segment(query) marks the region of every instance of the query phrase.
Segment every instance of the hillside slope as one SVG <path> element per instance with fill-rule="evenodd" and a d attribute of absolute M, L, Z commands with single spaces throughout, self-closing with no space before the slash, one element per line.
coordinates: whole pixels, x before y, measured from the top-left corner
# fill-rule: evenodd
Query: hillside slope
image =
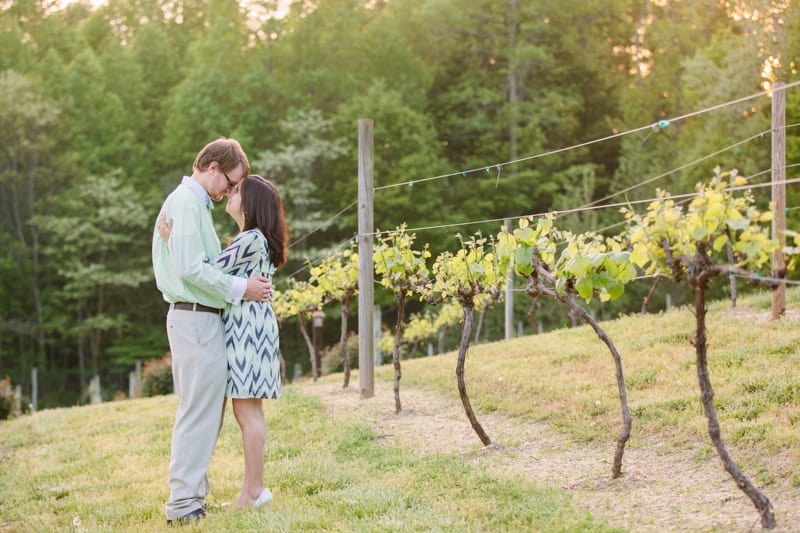
<path fill-rule="evenodd" d="M 404 411 L 394 415 L 391 364 L 376 368 L 376 399 L 359 402 L 356 390 L 340 391 L 341 376 L 328 376 L 322 384 L 305 384 L 301 390 L 317 394 L 334 413 L 356 410 L 389 441 L 425 453 L 458 453 L 492 469 L 522 473 L 533 480 L 570 491 L 580 506 L 612 524 L 636 531 L 747 531 L 759 524 L 756 510 L 723 469 L 709 438 L 699 396 L 692 344 L 695 317 L 689 308 L 648 316 L 633 315 L 602 324 L 621 353 L 634 423 L 623 464 L 623 478 L 611 481 L 611 463 L 621 422 L 620 407 L 611 355 L 588 326 L 473 347 L 466 358 L 467 389 L 478 416 L 495 445 L 485 450 L 466 420 L 455 385 L 455 353 L 404 362 L 400 391 Z M 727 301 L 711 303 L 708 317 L 710 372 L 725 443 L 744 472 L 772 499 L 780 531 L 800 531 L 800 334 L 799 291 L 789 290 L 787 315 L 778 321 L 771 321 L 769 293 L 744 298 L 734 310 Z"/>
<path fill-rule="evenodd" d="M 211 466 L 211 515 L 198 529 L 205 531 L 599 531 L 747 531 L 759 525 L 754 508 L 724 472 L 707 436 L 694 372 L 693 315 L 687 308 L 650 316 L 629 316 L 603 324 L 622 354 L 634 424 L 620 479 L 611 481 L 611 461 L 620 419 L 612 359 L 592 331 L 584 327 L 473 347 L 467 359 L 467 387 L 478 416 L 495 444 L 484 449 L 466 420 L 455 388 L 455 353 L 403 362 L 401 389 L 404 411 L 394 414 L 391 364 L 376 368 L 376 398 L 359 400 L 356 374 L 349 389 L 341 390 L 341 375 L 291 384 L 279 402 L 266 402 L 268 433 L 266 480 L 277 497 L 267 512 L 235 511 L 227 504 L 235 499 L 241 478 L 240 436 L 229 410 Z M 75 408 L 51 410 L 0 424 L 0 531 L 119 531 L 166 530 L 163 517 L 170 434 L 176 403 L 174 395 Z M 769 294 L 743 299 L 734 311 L 724 301 L 712 304 L 709 315 L 710 368 L 725 441 L 744 471 L 772 499 L 780 531 L 797 531 L 800 520 L 800 333 L 800 292 L 789 291 L 789 311 L 781 321 L 769 321 Z"/>

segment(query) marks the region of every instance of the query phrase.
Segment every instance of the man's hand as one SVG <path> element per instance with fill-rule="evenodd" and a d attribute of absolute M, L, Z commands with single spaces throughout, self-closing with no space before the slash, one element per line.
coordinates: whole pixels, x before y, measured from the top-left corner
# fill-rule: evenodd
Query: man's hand
<path fill-rule="evenodd" d="M 255 276 L 247 279 L 247 287 L 243 297 L 246 300 L 265 302 L 271 301 L 272 295 L 272 285 L 268 278 L 261 276 Z"/>

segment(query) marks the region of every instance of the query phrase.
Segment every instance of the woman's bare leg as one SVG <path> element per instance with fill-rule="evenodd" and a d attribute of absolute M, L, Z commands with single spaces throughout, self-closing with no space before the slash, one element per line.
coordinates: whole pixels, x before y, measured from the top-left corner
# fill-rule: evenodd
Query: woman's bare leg
<path fill-rule="evenodd" d="M 244 455 L 244 476 L 242 490 L 237 502 L 237 506 L 241 507 L 255 502 L 261 494 L 264 488 L 263 480 L 264 468 L 264 450 L 266 439 L 266 425 L 263 412 L 262 398 L 238 399 L 233 398 L 232 402 L 234 414 L 242 432 Z"/>

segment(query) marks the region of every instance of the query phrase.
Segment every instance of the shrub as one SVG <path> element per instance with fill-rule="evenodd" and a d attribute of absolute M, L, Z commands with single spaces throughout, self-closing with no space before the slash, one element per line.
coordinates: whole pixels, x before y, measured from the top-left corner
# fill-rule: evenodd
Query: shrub
<path fill-rule="evenodd" d="M 321 350 L 321 358 L 322 374 L 325 375 L 343 371 L 343 363 L 339 341 Z M 346 349 L 351 368 L 357 368 L 358 364 L 358 335 L 350 332 L 346 339 Z"/>
<path fill-rule="evenodd" d="M 18 415 L 19 405 L 10 379 L 7 375 L 4 379 L 0 379 L 0 420 L 7 419 Z"/>
<path fill-rule="evenodd" d="M 142 397 L 149 397 L 173 393 L 173 381 L 171 353 L 167 352 L 161 359 L 155 359 L 145 362 L 142 371 L 142 378 L 140 388 Z"/>

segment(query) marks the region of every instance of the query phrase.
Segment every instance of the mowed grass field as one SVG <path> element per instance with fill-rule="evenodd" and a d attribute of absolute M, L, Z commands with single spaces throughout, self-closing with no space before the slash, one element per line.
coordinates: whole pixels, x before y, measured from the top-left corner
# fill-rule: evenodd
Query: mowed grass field
<path fill-rule="evenodd" d="M 289 388 L 280 401 L 267 403 L 268 433 L 265 480 L 276 498 L 266 510 L 237 510 L 228 504 L 237 498 L 242 474 L 241 438 L 233 417 L 228 415 L 209 470 L 212 487 L 209 516 L 198 525 L 181 528 L 188 531 L 253 532 L 553 531 L 615 531 L 576 509 L 569 496 L 559 490 L 541 488 L 520 476 L 501 475 L 467 463 L 456 454 L 421 457 L 413 451 L 380 446 L 372 429 L 355 420 L 334 422 L 317 399 L 296 394 Z M 177 403 L 174 395 L 67 409 L 49 410 L 0 424 L 0 532 L 167 531 L 162 505 L 168 495 L 167 475 L 171 429 Z"/>
<path fill-rule="evenodd" d="M 280 401 L 265 403 L 269 434 L 266 452 L 266 481 L 276 496 L 267 511 L 235 510 L 228 503 L 236 500 L 242 473 L 240 434 L 229 410 L 211 466 L 210 518 L 186 530 L 230 531 L 613 531 L 599 519 L 585 514 L 564 490 L 540 486 L 522 475 L 503 474 L 464 459 L 463 450 L 432 455 L 388 444 L 356 416 L 330 416 L 320 400 L 289 386 Z M 0 531 L 167 531 L 163 516 L 171 431 L 177 401 L 173 395 L 42 412 L 0 424 Z M 789 290 L 787 315 L 779 321 L 770 321 L 770 295 L 766 293 L 741 299 L 734 311 L 726 301 L 711 303 L 708 316 L 709 366 L 724 438 L 740 466 L 760 486 L 800 487 L 800 291 Z M 588 326 L 471 347 L 466 364 L 467 387 L 478 416 L 496 410 L 521 419 L 546 422 L 564 436 L 565 442 L 606 442 L 615 440 L 620 427 L 619 403 L 611 355 Z M 700 460 L 715 454 L 706 431 L 694 365 L 694 316 L 687 307 L 649 316 L 633 315 L 602 323 L 622 355 L 634 423 L 630 446 L 659 440 L 666 448 L 692 450 Z M 415 384 L 434 393 L 457 397 L 454 374 L 455 353 L 403 362 L 403 384 Z M 392 380 L 391 364 L 376 369 L 376 380 Z"/>

